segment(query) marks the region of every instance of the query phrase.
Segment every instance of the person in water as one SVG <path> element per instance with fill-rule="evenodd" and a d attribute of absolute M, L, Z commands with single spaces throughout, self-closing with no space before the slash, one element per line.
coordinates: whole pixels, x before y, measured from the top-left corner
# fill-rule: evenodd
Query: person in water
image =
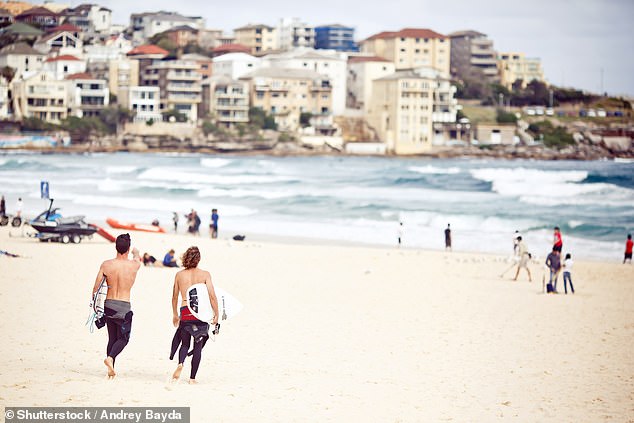
<path fill-rule="evenodd" d="M 173 374 L 174 381 L 179 379 L 187 356 L 192 355 L 190 378 L 189 384 L 196 383 L 195 379 L 200 364 L 202 348 L 209 337 L 209 325 L 193 316 L 188 306 L 187 290 L 193 285 L 199 283 L 204 283 L 207 287 L 209 298 L 214 314 L 212 323 L 216 334 L 218 319 L 218 304 L 210 273 L 197 267 L 201 257 L 198 247 L 192 246 L 182 255 L 182 264 L 184 268 L 176 274 L 174 283 L 172 300 L 173 318 L 173 323 L 177 330 L 172 343 L 172 349 L 170 359 L 172 359 L 179 344 L 178 357 L 178 365 Z M 178 299 L 179 293 L 182 299 L 180 307 L 180 317 L 178 311 Z M 188 354 L 192 339 L 194 343 L 192 353 Z"/>
<path fill-rule="evenodd" d="M 134 284 L 140 265 L 140 260 L 129 260 L 128 255 L 130 251 L 130 235 L 126 233 L 118 236 L 115 243 L 117 254 L 115 258 L 103 262 L 99 269 L 92 292 L 93 296 L 97 292 L 104 276 L 108 287 L 104 310 L 108 334 L 108 341 L 104 363 L 107 368 L 107 374 L 109 379 L 115 378 L 116 374 L 114 367 L 116 358 L 128 344 L 130 337 L 133 311 L 131 311 L 130 296 L 131 289 Z"/>

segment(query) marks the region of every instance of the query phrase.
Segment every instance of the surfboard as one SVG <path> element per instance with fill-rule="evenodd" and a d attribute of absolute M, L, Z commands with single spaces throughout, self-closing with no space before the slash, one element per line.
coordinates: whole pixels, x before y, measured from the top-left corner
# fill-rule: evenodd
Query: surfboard
<path fill-rule="evenodd" d="M 93 296 L 93 300 L 92 302 L 93 306 L 93 310 L 95 314 L 97 319 L 103 316 L 104 312 L 105 302 L 107 296 L 108 286 L 106 280 L 106 276 L 103 277 L 98 289 Z"/>
<path fill-rule="evenodd" d="M 186 292 L 188 307 L 192 314 L 198 319 L 205 322 L 211 321 L 214 317 L 213 310 L 209 299 L 209 295 L 206 284 L 202 283 L 191 285 Z M 229 293 L 220 287 L 214 286 L 215 293 L 218 301 L 219 321 L 230 319 L 240 312 L 243 307 L 239 301 Z"/>

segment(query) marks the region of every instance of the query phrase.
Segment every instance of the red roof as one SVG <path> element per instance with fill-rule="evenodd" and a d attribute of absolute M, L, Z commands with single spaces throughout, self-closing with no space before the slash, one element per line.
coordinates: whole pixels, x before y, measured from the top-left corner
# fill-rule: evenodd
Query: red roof
<path fill-rule="evenodd" d="M 79 61 L 81 60 L 76 57 L 71 55 L 60 55 L 62 56 L 51 57 L 53 58 L 48 58 L 45 62 L 65 61 Z"/>
<path fill-rule="evenodd" d="M 249 53 L 251 52 L 251 48 L 241 44 L 225 44 L 227 45 L 222 45 L 217 47 L 212 50 L 215 53 L 227 53 L 240 52 Z"/>
<path fill-rule="evenodd" d="M 68 80 L 87 80 L 94 79 L 91 74 L 90 74 L 86 72 L 81 72 L 83 73 L 77 73 L 69 75 L 65 78 Z"/>
<path fill-rule="evenodd" d="M 381 39 L 404 38 L 447 38 L 447 36 L 441 34 L 429 29 L 405 28 L 397 32 L 386 31 L 373 35 L 366 40 Z"/>
<path fill-rule="evenodd" d="M 21 18 L 33 16 L 51 16 L 58 17 L 59 15 L 46 8 L 42 7 L 34 7 L 32 8 L 27 10 L 15 17 L 17 18 Z"/>
<path fill-rule="evenodd" d="M 390 61 L 381 57 L 375 56 L 351 56 L 353 57 L 349 57 L 348 62 L 350 63 L 371 62 L 390 62 Z"/>
<path fill-rule="evenodd" d="M 141 55 L 149 55 L 153 54 L 167 56 L 169 52 L 155 45 L 142 45 L 133 49 L 127 53 L 128 56 Z"/>
<path fill-rule="evenodd" d="M 49 30 L 46 31 L 49 32 L 55 32 L 55 33 L 64 31 L 71 32 L 81 32 L 82 30 L 78 27 L 74 25 L 70 24 L 65 24 L 58 26 Z"/>

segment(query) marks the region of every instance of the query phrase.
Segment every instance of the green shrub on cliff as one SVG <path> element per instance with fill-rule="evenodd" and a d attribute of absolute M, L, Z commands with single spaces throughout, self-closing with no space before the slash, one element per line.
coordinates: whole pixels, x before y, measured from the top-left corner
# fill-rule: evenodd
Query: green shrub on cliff
<path fill-rule="evenodd" d="M 528 130 L 536 139 L 540 139 L 546 147 L 561 149 L 569 145 L 576 144 L 571 134 L 567 132 L 566 128 L 562 126 L 555 126 L 548 120 L 542 120 L 544 121 L 535 122 L 529 125 Z"/>

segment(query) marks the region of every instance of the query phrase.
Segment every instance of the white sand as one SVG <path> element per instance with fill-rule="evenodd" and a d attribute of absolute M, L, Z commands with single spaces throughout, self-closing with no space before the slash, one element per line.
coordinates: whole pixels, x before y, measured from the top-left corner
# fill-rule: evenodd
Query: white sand
<path fill-rule="evenodd" d="M 606 263 L 578 262 L 574 270 L 575 295 L 559 295 L 541 294 L 542 265 L 531 265 L 535 282 L 529 284 L 524 273 L 518 283 L 497 276 L 508 266 L 499 256 L 408 250 L 238 242 L 181 236 L 132 233 L 133 245 L 160 258 L 173 246 L 179 255 L 190 245 L 199 245 L 203 256 L 200 267 L 210 271 L 214 282 L 236 296 L 246 306 L 236 318 L 222 325 L 221 334 L 204 348 L 197 386 L 188 386 L 189 358 L 178 385 L 168 383 L 176 363 L 167 359 L 174 329 L 171 323 L 171 290 L 176 269 L 141 268 L 132 295 L 134 318 L 131 342 L 117 360 L 117 379 L 106 381 L 103 362 L 107 335 L 104 328 L 91 334 L 84 325 L 92 286 L 101 261 L 115 256 L 114 245 L 98 237 L 78 245 L 46 244 L 27 238 L 8 237 L 20 231 L 0 227 L 0 249 L 30 256 L 25 258 L 0 257 L 0 310 L 1 338 L 0 405 L 8 406 L 191 406 L 192 422 L 309 422 L 352 422 L 493 421 L 501 419 L 534 422 L 634 421 L 634 266 Z"/>

